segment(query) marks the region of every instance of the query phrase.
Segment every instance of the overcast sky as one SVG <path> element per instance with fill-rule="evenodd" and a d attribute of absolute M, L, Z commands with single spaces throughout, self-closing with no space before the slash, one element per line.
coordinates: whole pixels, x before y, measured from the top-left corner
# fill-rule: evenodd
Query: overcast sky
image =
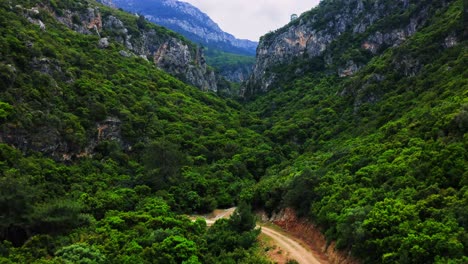
<path fill-rule="evenodd" d="M 232 34 L 238 38 L 258 41 L 259 38 L 270 31 L 278 29 L 289 22 L 291 14 L 295 13 L 299 15 L 304 12 L 309 10 L 318 4 L 319 0 L 181 0 L 190 3 L 206 13 L 225 31 Z"/>

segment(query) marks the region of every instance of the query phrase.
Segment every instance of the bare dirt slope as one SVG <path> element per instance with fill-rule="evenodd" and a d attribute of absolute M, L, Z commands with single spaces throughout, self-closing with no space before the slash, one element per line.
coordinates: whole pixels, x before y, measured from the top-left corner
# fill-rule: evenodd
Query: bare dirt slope
<path fill-rule="evenodd" d="M 272 238 L 278 246 L 288 253 L 289 256 L 296 261 L 301 264 L 322 264 L 327 263 L 322 261 L 315 257 L 313 253 L 306 248 L 308 247 L 303 245 L 295 240 L 270 228 L 263 226 L 261 226 L 262 233 Z"/>

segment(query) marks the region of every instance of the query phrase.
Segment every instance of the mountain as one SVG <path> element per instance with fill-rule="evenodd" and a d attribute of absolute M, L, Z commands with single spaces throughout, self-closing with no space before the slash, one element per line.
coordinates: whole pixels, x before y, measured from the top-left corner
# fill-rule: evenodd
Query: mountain
<path fill-rule="evenodd" d="M 279 222 L 311 243 L 316 243 L 314 235 L 325 242 L 314 246 L 330 257 L 330 263 L 466 263 L 468 259 L 468 194 L 468 67 L 468 44 L 466 36 L 466 1 L 456 0 L 448 1 L 324 0 L 314 9 L 277 31 L 262 37 L 259 45 L 254 74 L 243 91 L 246 99 L 246 108 L 264 121 L 261 133 L 275 143 L 283 161 L 268 168 L 259 183 L 250 190 L 254 206 L 266 210 L 273 220 Z M 292 210 L 298 218 L 285 217 Z"/>
<path fill-rule="evenodd" d="M 282 65 L 296 64 L 297 76 L 301 76 L 302 71 L 326 69 L 342 77 L 352 75 L 369 62 L 372 57 L 380 54 L 388 48 L 399 46 L 420 29 L 426 26 L 432 15 L 451 1 L 421 1 L 417 3 L 411 3 L 407 0 L 391 1 L 373 1 L 352 0 L 348 1 L 323 1 L 314 9 L 305 13 L 298 19 L 281 28 L 262 37 L 259 44 L 257 57 L 252 76 L 248 84 L 249 88 L 243 91 L 246 95 L 267 91 L 282 73 L 281 69 Z M 299 65 L 306 60 L 308 65 Z M 447 41 L 450 42 L 451 37 L 447 35 Z"/>
<path fill-rule="evenodd" d="M 203 51 L 222 58 L 229 56 L 212 49 L 202 50 L 181 35 L 150 23 L 141 17 L 88 0 L 62 1 L 19 0 L 0 2 L 0 263 L 270 263 L 266 256 L 271 247 L 258 242 L 259 235 L 253 211 L 262 212 L 262 219 L 277 222 L 312 246 L 328 263 L 468 263 L 468 56 L 466 0 L 421 1 L 393 0 L 323 0 L 318 6 L 277 31 L 265 35 L 259 45 L 254 74 L 241 89 L 243 100 L 237 101 L 220 97 L 222 82 L 217 81 L 218 93 L 206 92 L 212 71 L 204 62 Z M 232 219 L 221 219 L 208 229 L 205 219 L 192 220 L 186 215 L 201 214 L 238 205 Z"/>
<path fill-rule="evenodd" d="M 146 0 L 142 1 L 124 0 L 100 0 L 99 2 L 115 8 L 120 8 L 130 12 L 142 15 L 149 21 L 175 31 L 203 47 L 207 60 L 208 64 L 213 67 L 217 71 L 218 75 L 222 76 L 228 81 L 235 83 L 240 83 L 246 80 L 252 72 L 255 51 L 258 43 L 253 41 L 236 39 L 235 37 L 221 30 L 217 24 L 209 17 L 191 4 L 185 2 L 172 0 Z M 222 94 L 228 96 L 237 96 L 236 89 L 231 87 L 224 88 Z M 224 86 L 233 86 L 226 83 Z"/>
<path fill-rule="evenodd" d="M 206 65 L 205 58 L 201 49 L 181 36 L 162 27 L 153 25 L 142 20 L 138 20 L 135 26 L 136 18 L 127 14 L 119 18 L 114 13 L 124 14 L 121 12 L 109 12 L 108 10 L 102 11 L 97 7 L 87 7 L 86 12 L 75 12 L 75 10 L 67 10 L 67 12 L 55 12 L 56 19 L 71 29 L 83 34 L 100 36 L 99 47 L 105 49 L 112 45 L 118 44 L 122 45 L 120 55 L 126 57 L 139 57 L 154 62 L 157 66 L 187 82 L 205 91 L 212 91 L 216 92 L 218 88 L 217 80 L 213 70 Z M 41 20 L 31 18 L 36 24 Z"/>
<path fill-rule="evenodd" d="M 256 183 L 252 175 L 259 173 L 259 168 L 249 160 L 268 151 L 268 145 L 259 134 L 242 124 L 239 120 L 247 123 L 254 118 L 242 111 L 240 105 L 189 85 L 174 77 L 182 70 L 179 78 L 204 84 L 203 66 L 198 48 L 179 35 L 123 12 L 87 0 L 53 1 L 0 1 L 0 263 L 194 263 L 268 263 L 257 249 L 258 230 L 254 230 L 255 222 L 223 221 L 208 230 L 204 219 L 193 221 L 181 213 L 209 212 L 218 207 L 231 207 L 239 201 L 241 190 Z M 239 219 L 255 219 L 246 204 L 236 214 Z"/>
<path fill-rule="evenodd" d="M 119 8 L 135 13 L 144 15 L 146 19 L 157 24 L 178 32 L 194 42 L 211 49 L 219 50 L 224 52 L 242 55 L 255 55 L 256 48 L 258 43 L 253 41 L 237 39 L 232 35 L 221 30 L 219 26 L 208 16 L 197 8 L 190 4 L 185 2 L 174 0 L 113 0 L 102 2 Z"/>

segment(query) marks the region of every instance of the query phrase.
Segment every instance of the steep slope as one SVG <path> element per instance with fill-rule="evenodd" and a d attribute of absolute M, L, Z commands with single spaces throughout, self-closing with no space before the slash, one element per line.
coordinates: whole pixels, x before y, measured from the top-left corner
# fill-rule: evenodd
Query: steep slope
<path fill-rule="evenodd" d="M 281 208 L 291 207 L 321 229 L 329 241 L 336 241 L 336 247 L 350 253 L 365 263 L 466 263 L 468 254 L 467 212 L 468 130 L 467 121 L 468 93 L 468 43 L 463 36 L 465 29 L 463 0 L 444 2 L 438 1 L 426 2 L 427 12 L 422 26 L 391 47 L 378 52 L 350 76 L 339 77 L 335 68 L 329 66 L 303 72 L 303 77 L 297 77 L 297 69 L 316 60 L 306 58 L 299 64 L 284 65 L 276 75 L 276 84 L 247 104 L 249 109 L 265 119 L 264 134 L 278 144 L 279 151 L 287 160 L 269 168 L 259 184 L 245 192 L 252 194 L 252 201 L 258 207 L 274 212 Z M 318 14 L 339 13 L 348 8 L 344 3 L 332 10 L 322 9 L 338 1 L 322 1 L 321 6 L 313 12 Z M 402 21 L 393 18 L 380 23 L 379 32 L 393 32 Z M 287 27 L 264 38 L 272 42 L 283 40 Z M 333 60 L 346 62 L 348 58 L 345 53 L 337 53 Z M 366 3 L 391 4 L 395 1 L 367 1 Z M 358 43 L 338 42 L 332 45 L 362 45 Z M 258 56 L 266 58 L 270 52 L 265 50 Z M 327 32 L 336 28 L 328 29 L 325 22 L 322 31 Z M 272 59 L 281 58 L 273 52 Z M 316 22 L 325 18 L 317 15 Z M 362 17 L 374 14 L 365 12 Z"/>
<path fill-rule="evenodd" d="M 121 56 L 138 56 L 153 61 L 157 66 L 171 74 L 205 91 L 218 91 L 216 76 L 213 71 L 206 65 L 204 56 L 202 50 L 192 43 L 188 41 L 181 36 L 171 32 L 164 28 L 150 24 L 133 16 L 117 10 L 112 11 L 108 8 L 93 6 L 85 2 L 86 7 L 75 8 L 63 10 L 61 2 L 51 2 L 51 6 L 44 6 L 44 8 L 48 8 L 59 21 L 68 27 L 82 34 L 95 35 L 101 36 L 100 45 L 101 48 L 106 48 L 114 42 L 124 46 L 120 52 Z M 29 13 L 29 17 L 36 23 L 41 23 L 39 19 L 35 19 L 30 16 L 38 15 L 31 13 L 37 11 L 24 11 Z M 119 18 L 115 17 L 118 13 Z"/>
<path fill-rule="evenodd" d="M 252 72 L 255 52 L 258 43 L 253 41 L 236 39 L 235 37 L 221 30 L 217 24 L 209 17 L 191 4 L 182 1 L 166 0 L 146 0 L 142 1 L 116 0 L 110 0 L 101 2 L 112 7 L 121 8 L 127 11 L 143 15 L 147 20 L 175 31 L 208 50 L 205 54 L 210 65 L 217 69 L 218 73 L 229 81 L 237 83 L 245 81 Z M 234 93 L 228 89 L 222 93 Z"/>
<path fill-rule="evenodd" d="M 283 66 L 294 64 L 295 68 L 289 67 L 292 76 L 299 77 L 308 72 L 327 70 L 329 73 L 336 74 L 342 77 L 352 75 L 363 66 L 374 56 L 380 54 L 388 48 L 400 45 L 418 30 L 423 27 L 436 11 L 453 1 L 448 0 L 436 1 L 428 0 L 411 3 L 406 0 L 391 1 L 383 0 L 366 1 L 362 0 L 338 0 L 336 1 L 323 1 L 315 8 L 305 13 L 298 19 L 278 30 L 262 37 L 259 44 L 256 61 L 252 75 L 242 94 L 248 97 L 257 93 L 268 91 L 283 74 Z"/>
<path fill-rule="evenodd" d="M 253 118 L 235 102 L 222 100 L 212 93 L 205 93 L 180 81 L 156 67 L 154 63 L 135 55 L 124 40 L 129 40 L 135 52 L 139 46 L 136 39 L 144 39 L 140 32 L 154 32 L 161 44 L 171 40 L 192 47 L 189 43 L 162 29 L 148 24 L 139 25 L 136 17 L 99 5 L 93 1 L 20 1 L 0 3 L 0 263 L 79 263 L 84 260 L 93 263 L 215 263 L 222 261 L 264 263 L 255 251 L 257 231 L 252 226 L 228 220 L 208 232 L 205 221 L 193 222 L 181 213 L 210 211 L 216 207 L 229 207 L 238 202 L 241 190 L 254 184 L 265 168 L 276 161 L 269 158 L 269 143 L 259 134 L 245 127 Z M 89 14 L 93 14 L 99 34 L 89 30 Z M 125 27 L 115 27 L 122 21 Z M 241 214 L 250 212 L 247 207 Z M 114 26 L 105 27 L 112 21 Z M 145 31 L 137 30 L 143 25 Z"/>
<path fill-rule="evenodd" d="M 241 83 L 245 81 L 249 78 L 252 73 L 253 66 L 255 61 L 255 57 L 251 56 L 241 55 L 223 52 L 218 50 L 208 49 L 204 49 L 206 56 L 207 63 L 211 66 L 215 68 L 218 74 L 222 76 L 227 80 L 236 83 Z M 237 96 L 239 95 L 239 91 L 230 91 Z"/>
<path fill-rule="evenodd" d="M 237 39 L 232 35 L 221 30 L 217 24 L 208 16 L 197 8 L 190 4 L 182 1 L 168 0 L 113 0 L 106 3 L 129 11 L 144 15 L 150 21 L 180 33 L 195 42 L 212 49 L 215 49 L 230 53 L 245 55 L 255 55 L 256 48 L 258 43 L 248 40 L 243 40 Z"/>
<path fill-rule="evenodd" d="M 95 1 L 39 0 L 0 1 L 0 263 L 183 263 L 268 263 L 255 252 L 256 238 L 255 219 L 245 201 L 270 213 L 289 207 L 322 230 L 330 244 L 365 263 L 468 263 L 468 68 L 465 9 L 462 0 L 405 2 L 376 0 L 360 1 L 325 0 L 311 12 L 316 21 L 328 21 L 318 29 L 325 35 L 340 31 L 337 21 L 361 3 L 367 8 L 358 17 L 366 18 L 385 13 L 361 34 L 337 33 L 318 56 L 303 56 L 302 51 L 284 53 L 284 63 L 279 60 L 282 43 L 274 49 L 262 48 L 258 61 L 271 59 L 245 95 L 255 95 L 245 106 L 201 91 L 155 67 L 157 60 L 135 56 L 153 50 L 144 41 L 154 35 L 155 45 L 167 45 L 180 53 L 181 47 L 172 45 L 169 40 L 188 47 L 183 54 L 190 57 L 197 49 L 174 33 L 149 24 L 135 16 L 98 5 Z M 193 221 L 180 214 L 207 212 L 217 207 L 231 207 L 237 204 L 239 209 L 230 220 L 222 220 L 208 230 L 204 220 Z M 362 41 L 378 32 L 389 35 L 391 48 L 383 44 L 374 54 Z M 272 43 L 280 43 L 284 32 L 307 21 L 302 19 L 266 37 Z M 422 22 L 406 36 L 409 19 L 421 15 Z M 356 65 L 340 77 L 340 67 Z M 168 64 L 166 71 L 188 65 Z M 165 60 L 173 53 L 165 52 L 156 57 Z M 404 37 L 395 40 L 400 31 Z"/>

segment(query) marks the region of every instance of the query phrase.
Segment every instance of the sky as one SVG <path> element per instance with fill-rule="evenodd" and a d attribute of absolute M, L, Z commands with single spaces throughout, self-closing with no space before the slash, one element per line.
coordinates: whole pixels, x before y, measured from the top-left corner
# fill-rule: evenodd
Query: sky
<path fill-rule="evenodd" d="M 190 3 L 198 8 L 212 18 L 212 20 L 218 24 L 222 30 L 233 35 L 237 38 L 258 41 L 261 36 L 271 31 L 278 29 L 289 22 L 291 14 L 300 14 L 313 8 L 319 3 L 319 0 L 181 0 Z"/>

